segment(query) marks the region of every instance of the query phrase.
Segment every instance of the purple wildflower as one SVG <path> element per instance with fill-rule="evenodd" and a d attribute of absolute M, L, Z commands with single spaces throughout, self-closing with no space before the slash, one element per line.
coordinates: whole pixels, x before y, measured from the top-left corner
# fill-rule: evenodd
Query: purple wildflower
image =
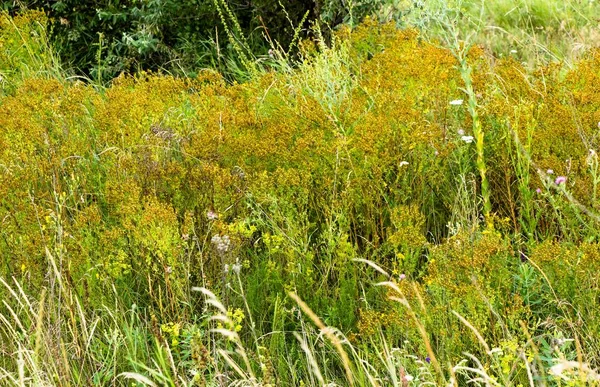
<path fill-rule="evenodd" d="M 558 185 L 566 183 L 567 178 L 564 176 L 558 176 L 555 180 L 555 184 Z"/>
<path fill-rule="evenodd" d="M 540 194 L 542 192 L 541 188 L 537 188 L 536 191 L 536 193 Z"/>
<path fill-rule="evenodd" d="M 431 362 L 431 359 L 428 355 L 425 359 L 426 362 L 429 363 Z"/>
<path fill-rule="evenodd" d="M 406 277 L 407 276 L 403 273 L 401 274 L 400 274 L 399 278 L 400 280 L 404 280 Z"/>
<path fill-rule="evenodd" d="M 519 250 L 519 254 L 521 262 L 524 263 L 528 261 L 528 258 L 524 252 L 520 251 Z"/>

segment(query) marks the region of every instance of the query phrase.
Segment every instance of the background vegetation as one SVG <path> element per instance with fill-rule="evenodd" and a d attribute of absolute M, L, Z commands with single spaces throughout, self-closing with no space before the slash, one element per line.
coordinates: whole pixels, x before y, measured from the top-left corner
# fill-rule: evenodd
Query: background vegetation
<path fill-rule="evenodd" d="M 2 8 L 13 16 L 26 9 L 42 9 L 49 17 L 49 29 L 53 46 L 62 59 L 63 69 L 70 74 L 82 75 L 95 81 L 105 83 L 121 73 L 133 73 L 140 70 L 159 70 L 178 75 L 195 76 L 199 69 L 208 67 L 218 70 L 228 79 L 246 79 L 246 70 L 240 52 L 258 62 L 268 60 L 273 48 L 297 55 L 295 41 L 299 38 L 315 38 L 310 26 L 320 25 L 321 37 L 330 43 L 331 31 L 342 25 L 355 26 L 368 14 L 381 22 L 393 21 L 399 28 L 416 27 L 430 37 L 439 37 L 446 29 L 439 25 L 440 17 L 451 18 L 464 39 L 471 34 L 471 40 L 484 45 L 498 56 L 511 56 L 527 61 L 530 68 L 543 60 L 574 60 L 599 39 L 597 30 L 598 6 L 593 0 L 571 0 L 563 2 L 528 0 L 483 2 L 479 1 L 361 0 L 346 1 L 328 0 L 276 1 L 174 0 L 60 1 L 29 0 L 25 1 L 1 1 Z"/>
<path fill-rule="evenodd" d="M 248 55 L 267 57 L 271 45 L 280 45 L 287 48 L 294 38 L 297 30 L 302 38 L 307 37 L 306 28 L 320 19 L 332 28 L 342 23 L 356 23 L 366 15 L 381 7 L 384 2 L 368 0 L 351 3 L 351 8 L 339 1 L 288 0 L 278 1 L 266 0 L 231 2 L 221 0 L 151 1 L 75 1 L 71 0 L 51 1 L 32 0 L 28 1 L 2 1 L 3 7 L 13 15 L 24 9 L 40 9 L 45 11 L 51 19 L 52 38 L 64 62 L 75 72 L 104 82 L 123 72 L 160 69 L 177 74 L 194 75 L 197 70 L 204 67 L 216 68 L 230 76 L 241 76 L 236 69 L 240 64 L 233 54 L 238 50 L 235 45 L 241 45 Z"/>
<path fill-rule="evenodd" d="M 600 181 L 597 152 L 600 126 L 600 52 L 591 46 L 598 31 L 598 5 L 592 2 L 522 2 L 516 4 L 467 2 L 367 2 L 340 6 L 324 3 L 269 13 L 270 7 L 240 10 L 222 1 L 198 9 L 215 17 L 170 22 L 193 2 L 123 3 L 123 19 L 104 19 L 104 9 L 88 15 L 46 4 L 3 3 L 8 11 L 0 16 L 0 286 L 0 380 L 9 385 L 261 385 L 435 385 L 600 385 L 600 317 L 598 313 L 600 259 L 597 188 Z M 215 57 L 204 31 L 216 28 L 229 47 Z M 156 46 L 143 54 L 125 47 L 149 30 Z M 253 36 L 256 20 L 274 20 L 266 41 Z M 186 31 L 201 36 L 206 46 L 182 46 Z M 106 41 L 90 51 L 95 32 L 106 32 Z M 167 61 L 190 54 L 193 60 L 178 62 L 178 72 Z M 70 29 L 82 35 L 65 40 Z M 51 13 L 30 10 L 39 5 Z"/>

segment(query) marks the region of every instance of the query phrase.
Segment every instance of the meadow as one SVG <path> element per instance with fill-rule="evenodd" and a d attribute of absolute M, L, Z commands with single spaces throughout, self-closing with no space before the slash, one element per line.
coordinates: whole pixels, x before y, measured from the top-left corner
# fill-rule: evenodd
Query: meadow
<path fill-rule="evenodd" d="M 600 4 L 590 0 L 551 1 L 531 0 L 478 2 L 474 1 L 384 2 L 369 17 L 350 21 L 324 35 L 325 26 L 312 22 L 310 39 L 297 32 L 286 49 L 274 44 L 267 55 L 251 53 L 231 13 L 223 12 L 232 56 L 226 71 L 219 68 L 195 69 L 194 76 L 143 70 L 104 82 L 75 75 L 65 68 L 50 38 L 48 17 L 39 10 L 0 17 L 0 385 L 36 386 L 600 386 L 600 160 L 600 11 Z"/>

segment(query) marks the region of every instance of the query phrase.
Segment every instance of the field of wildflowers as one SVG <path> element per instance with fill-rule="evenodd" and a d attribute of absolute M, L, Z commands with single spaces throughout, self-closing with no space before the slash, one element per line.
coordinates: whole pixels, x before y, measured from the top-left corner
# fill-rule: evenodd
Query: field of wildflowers
<path fill-rule="evenodd" d="M 270 57 L 248 65 L 248 80 L 238 84 L 207 68 L 191 79 L 150 72 L 119 76 L 106 86 L 67 75 L 47 39 L 47 17 L 36 11 L 0 18 L 0 384 L 23 386 L 420 386 L 575 386 L 600 385 L 600 205 L 598 200 L 600 127 L 600 50 L 590 47 L 559 62 L 511 47 L 506 55 L 494 55 L 502 46 L 485 45 L 488 34 L 463 39 L 462 23 L 466 13 L 429 13 L 429 33 L 368 18 L 357 26 L 338 29 L 328 44 L 318 39 L 298 42 L 298 61 L 275 49 Z M 581 5 L 581 17 L 599 9 Z M 598 34 L 598 20 L 584 30 Z"/>

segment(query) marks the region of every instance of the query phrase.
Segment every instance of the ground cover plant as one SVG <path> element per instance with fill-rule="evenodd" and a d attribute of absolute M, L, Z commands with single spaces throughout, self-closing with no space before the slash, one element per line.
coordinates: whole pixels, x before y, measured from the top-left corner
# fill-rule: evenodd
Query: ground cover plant
<path fill-rule="evenodd" d="M 237 57 L 245 70 L 244 82 L 235 82 L 212 68 L 190 78 L 146 71 L 120 76 L 108 83 L 85 82 L 65 71 L 47 34 L 48 18 L 40 10 L 0 16 L 0 293 L 0 379 L 2 384 L 24 386 L 119 385 L 180 386 L 335 386 L 481 385 L 486 386 L 579 386 L 600 384 L 600 265 L 597 150 L 600 128 L 600 51 L 591 47 L 572 53 L 574 33 L 598 30 L 594 4 L 571 2 L 564 6 L 523 1 L 512 11 L 482 13 L 482 3 L 438 3 L 403 13 L 406 25 L 382 21 L 393 7 L 383 5 L 371 18 L 339 28 L 326 40 L 318 24 L 312 26 L 311 39 L 293 41 L 297 54 L 273 46 L 269 58 Z M 559 18 L 571 20 L 563 37 L 532 31 L 549 40 L 527 47 L 529 22 L 552 28 Z M 486 15 L 523 34 L 513 41 L 501 40 L 476 24 L 491 23 Z"/>

